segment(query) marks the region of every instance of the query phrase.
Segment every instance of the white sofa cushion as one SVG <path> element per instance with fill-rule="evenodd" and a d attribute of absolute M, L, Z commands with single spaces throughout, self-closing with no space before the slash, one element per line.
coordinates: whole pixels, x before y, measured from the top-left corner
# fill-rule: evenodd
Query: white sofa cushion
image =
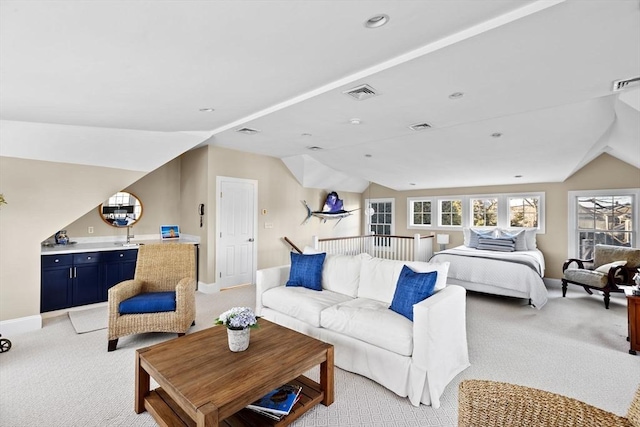
<path fill-rule="evenodd" d="M 335 305 L 321 311 L 321 326 L 325 328 L 357 339 L 404 356 L 411 356 L 413 351 L 413 322 L 389 309 L 387 303 L 365 298 L 359 298 Z"/>
<path fill-rule="evenodd" d="M 437 291 L 445 288 L 447 284 L 447 279 L 450 262 L 430 262 L 410 261 L 402 262 L 415 272 L 420 273 L 435 271 L 437 272 L 437 278 L 434 290 Z"/>
<path fill-rule="evenodd" d="M 327 254 L 324 263 L 322 275 L 322 285 L 324 289 L 343 294 L 353 297 L 357 296 L 360 279 L 361 264 L 363 259 L 371 259 L 370 255 L 364 253 L 359 255 L 349 255 Z"/>
<path fill-rule="evenodd" d="M 391 304 L 395 291 L 398 279 L 403 266 L 406 265 L 416 272 L 420 273 L 433 271 L 437 271 L 438 275 L 435 287 L 436 291 L 444 288 L 446 284 L 449 266 L 449 262 L 437 263 L 431 263 L 416 261 L 402 261 L 388 260 L 377 258 L 363 258 L 361 263 L 360 282 L 358 289 L 357 297 L 373 299 Z"/>
<path fill-rule="evenodd" d="M 358 298 L 368 298 L 387 303 L 387 308 L 392 300 L 395 292 L 396 284 L 404 263 L 399 261 L 388 260 L 379 258 L 372 258 L 370 259 L 363 259 L 361 264 L 360 281 L 357 294 Z"/>
<path fill-rule="evenodd" d="M 279 286 L 265 291 L 262 295 L 262 305 L 303 321 L 313 326 L 317 327 L 321 327 L 320 314 L 325 308 L 353 299 L 346 295 L 326 290 L 320 292 L 302 287 L 293 287 Z"/>

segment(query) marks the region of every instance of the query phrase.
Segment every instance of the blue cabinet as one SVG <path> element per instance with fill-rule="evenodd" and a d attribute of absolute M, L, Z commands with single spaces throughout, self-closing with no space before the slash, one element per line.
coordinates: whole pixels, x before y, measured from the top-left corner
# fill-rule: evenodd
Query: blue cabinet
<path fill-rule="evenodd" d="M 83 305 L 106 301 L 108 289 L 121 281 L 133 278 L 137 255 L 137 249 L 114 251 L 90 252 L 56 255 L 41 255 L 41 312 L 45 312 Z"/>
<path fill-rule="evenodd" d="M 125 280 L 133 279 L 135 271 L 137 255 L 137 249 L 128 249 L 130 250 L 109 251 L 103 253 L 103 285 L 101 291 L 101 297 L 103 301 L 107 300 L 109 288 Z"/>

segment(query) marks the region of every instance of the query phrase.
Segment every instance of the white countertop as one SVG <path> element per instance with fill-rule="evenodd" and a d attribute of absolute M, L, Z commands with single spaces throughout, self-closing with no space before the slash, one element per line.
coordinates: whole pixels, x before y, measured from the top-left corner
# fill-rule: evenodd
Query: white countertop
<path fill-rule="evenodd" d="M 78 243 L 65 245 L 45 246 L 41 246 L 41 255 L 54 255 L 89 252 L 123 250 L 136 249 L 142 244 L 171 243 L 199 244 L 199 238 L 194 236 L 184 236 L 177 239 L 172 239 L 162 240 L 159 238 L 148 238 L 144 237 L 140 239 L 131 239 L 129 246 L 125 246 L 125 240 L 121 237 L 116 240 L 112 239 L 108 240 L 77 239 Z"/>

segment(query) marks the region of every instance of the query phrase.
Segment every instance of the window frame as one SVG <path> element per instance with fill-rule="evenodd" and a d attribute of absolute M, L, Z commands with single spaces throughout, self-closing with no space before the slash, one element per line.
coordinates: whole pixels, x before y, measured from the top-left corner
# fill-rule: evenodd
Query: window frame
<path fill-rule="evenodd" d="M 632 202 L 633 210 L 632 221 L 633 225 L 631 233 L 632 241 L 632 247 L 636 248 L 640 248 L 639 238 L 640 234 L 640 188 L 629 188 L 625 189 L 580 190 L 568 192 L 568 218 L 567 222 L 568 228 L 567 258 L 579 258 L 579 245 L 578 241 L 579 235 L 577 213 L 577 199 L 580 197 L 597 196 L 632 196 L 633 200 Z"/>
<path fill-rule="evenodd" d="M 366 212 L 371 203 L 391 203 L 391 214 L 390 235 L 395 235 L 395 225 L 396 221 L 395 204 L 395 198 L 372 198 L 368 199 L 365 199 L 365 204 L 364 215 L 365 219 L 364 223 L 365 227 L 365 235 L 369 235 L 373 234 L 371 231 L 371 218 Z"/>

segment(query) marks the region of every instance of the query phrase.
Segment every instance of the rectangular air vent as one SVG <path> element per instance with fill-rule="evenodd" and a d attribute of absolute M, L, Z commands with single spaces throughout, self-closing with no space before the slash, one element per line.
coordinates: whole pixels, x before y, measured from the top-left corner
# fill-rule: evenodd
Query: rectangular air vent
<path fill-rule="evenodd" d="M 432 127 L 430 124 L 426 123 L 415 123 L 417 124 L 410 125 L 409 128 L 415 131 L 419 131 L 431 128 Z"/>
<path fill-rule="evenodd" d="M 257 133 L 261 131 L 247 127 L 242 127 L 244 128 L 237 129 L 236 132 L 243 133 L 248 135 L 252 135 Z"/>
<path fill-rule="evenodd" d="M 359 101 L 371 98 L 380 94 L 373 88 L 366 84 L 364 84 L 357 87 L 348 90 L 343 92 L 343 94 L 347 95 Z"/>
<path fill-rule="evenodd" d="M 617 80 L 613 82 L 613 86 L 612 91 L 616 92 L 625 89 L 629 87 L 636 86 L 640 85 L 640 75 L 639 77 L 635 77 L 626 79 Z"/>

